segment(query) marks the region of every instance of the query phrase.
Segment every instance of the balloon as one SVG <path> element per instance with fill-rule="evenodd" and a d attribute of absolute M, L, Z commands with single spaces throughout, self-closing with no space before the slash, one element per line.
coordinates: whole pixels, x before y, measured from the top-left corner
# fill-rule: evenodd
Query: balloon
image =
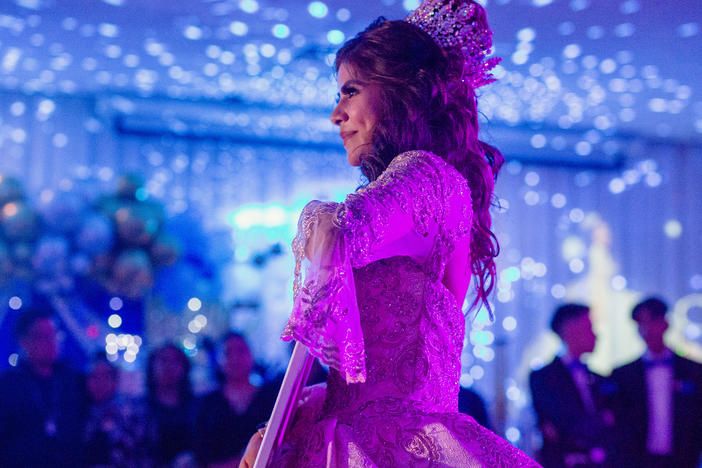
<path fill-rule="evenodd" d="M 12 258 L 16 264 L 23 263 L 30 263 L 31 258 L 33 251 L 32 244 L 25 242 L 18 242 L 11 245 Z"/>
<path fill-rule="evenodd" d="M 129 203 L 118 209 L 115 214 L 118 235 L 122 241 L 131 246 L 144 246 L 150 243 L 160 228 L 163 219 L 162 212 L 156 205 L 144 203 Z"/>
<path fill-rule="evenodd" d="M 31 209 L 28 204 L 22 201 L 13 201 L 3 205 L 0 214 L 0 220 L 4 234 L 9 240 L 29 240 L 35 237 L 37 226 L 37 216 Z"/>
<path fill-rule="evenodd" d="M 168 266 L 174 264 L 178 259 L 180 251 L 180 245 L 176 238 L 166 233 L 161 233 L 156 239 L 150 249 L 150 254 L 154 264 L 160 266 Z"/>
<path fill-rule="evenodd" d="M 48 235 L 40 238 L 36 245 L 35 251 L 32 257 L 31 262 L 34 269 L 41 274 L 55 278 L 67 271 L 68 265 L 69 243 L 65 238 L 57 236 Z"/>
<path fill-rule="evenodd" d="M 93 256 L 107 252 L 112 248 L 114 240 L 114 229 L 112 224 L 106 216 L 101 214 L 93 214 L 86 218 L 79 229 L 75 239 L 76 244 L 79 249 L 89 255 Z"/>
<path fill-rule="evenodd" d="M 21 185 L 19 181 L 13 177 L 11 177 L 0 174 L 0 207 L 11 201 L 16 201 L 24 198 L 24 193 Z"/>
<path fill-rule="evenodd" d="M 117 183 L 117 197 L 127 200 L 135 200 L 139 199 L 140 191 L 143 187 L 145 182 L 143 176 L 134 173 L 130 173 L 120 177 Z"/>
<path fill-rule="evenodd" d="M 143 250 L 137 249 L 122 252 L 116 259 L 113 266 L 112 276 L 109 282 L 110 289 L 114 292 L 129 298 L 135 299 L 140 298 L 150 289 L 153 284 L 154 280 L 151 262 L 148 256 Z"/>
<path fill-rule="evenodd" d="M 69 233 L 75 231 L 80 224 L 85 207 L 85 203 L 83 199 L 75 193 L 70 192 L 58 191 L 49 200 L 40 204 L 39 210 L 47 226 L 52 229 L 62 233 Z"/>
<path fill-rule="evenodd" d="M 70 260 L 70 265 L 71 271 L 80 276 L 84 276 L 90 272 L 91 267 L 91 263 L 90 259 L 86 254 L 82 253 L 78 253 L 73 256 Z"/>

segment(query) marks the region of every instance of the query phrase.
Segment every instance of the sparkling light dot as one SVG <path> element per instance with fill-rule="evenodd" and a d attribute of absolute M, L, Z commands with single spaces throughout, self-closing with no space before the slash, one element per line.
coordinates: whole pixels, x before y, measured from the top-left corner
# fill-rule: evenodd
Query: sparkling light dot
<path fill-rule="evenodd" d="M 276 24 L 272 29 L 272 33 L 276 38 L 280 38 L 280 39 L 288 37 L 290 34 L 290 29 L 287 25 L 283 24 Z"/>
<path fill-rule="evenodd" d="M 17 296 L 14 296 L 9 299 L 9 307 L 14 310 L 19 310 L 22 306 L 22 302 L 21 298 Z"/>
<path fill-rule="evenodd" d="M 465 388 L 471 387 L 474 383 L 474 379 L 467 373 L 465 373 L 461 375 L 460 380 L 460 385 Z"/>
<path fill-rule="evenodd" d="M 695 276 L 694 274 L 690 280 L 690 285 L 693 289 L 697 290 L 702 289 L 702 274 L 696 274 Z"/>
<path fill-rule="evenodd" d="M 512 385 L 505 392 L 508 399 L 512 401 L 516 401 L 520 398 L 522 393 L 517 386 Z"/>
<path fill-rule="evenodd" d="M 406 11 L 410 11 L 414 10 L 419 7 L 420 3 L 420 0 L 403 0 L 403 7 Z"/>
<path fill-rule="evenodd" d="M 131 363 L 135 361 L 136 359 L 136 354 L 129 352 L 125 352 L 123 358 L 126 362 Z"/>
<path fill-rule="evenodd" d="M 200 310 L 202 306 L 202 303 L 200 299 L 196 297 L 192 297 L 188 302 L 188 307 L 191 311 L 196 312 Z"/>
<path fill-rule="evenodd" d="M 239 6 L 241 10 L 247 13 L 254 13 L 259 9 L 259 5 L 257 1 L 255 0 L 242 0 L 239 2 Z"/>
<path fill-rule="evenodd" d="M 528 27 L 519 30 L 516 35 L 518 40 L 524 42 L 529 42 L 534 40 L 536 36 L 536 31 L 532 28 Z"/>
<path fill-rule="evenodd" d="M 635 31 L 635 26 L 631 23 L 624 23 L 616 26 L 615 29 L 615 35 L 622 38 L 629 37 L 633 35 Z"/>
<path fill-rule="evenodd" d="M 602 38 L 604 35 L 604 29 L 602 26 L 594 25 L 596 26 L 592 26 L 587 29 L 586 34 L 589 39 L 596 40 Z"/>
<path fill-rule="evenodd" d="M 554 208 L 560 208 L 564 207 L 567 202 L 566 196 L 561 193 L 556 193 L 552 195 L 551 199 L 551 203 Z"/>
<path fill-rule="evenodd" d="M 578 208 L 575 208 L 570 211 L 569 216 L 570 220 L 575 223 L 579 223 L 583 221 L 585 216 L 583 210 Z"/>
<path fill-rule="evenodd" d="M 551 290 L 551 294 L 554 298 L 558 299 L 562 299 L 565 296 L 566 290 L 565 286 L 561 284 L 556 284 L 552 286 Z"/>
<path fill-rule="evenodd" d="M 538 185 L 540 178 L 538 174 L 538 173 L 531 171 L 526 174 L 524 179 L 526 184 L 533 187 L 534 186 Z"/>
<path fill-rule="evenodd" d="M 237 36 L 243 36 L 247 34 L 248 32 L 248 26 L 244 23 L 240 21 L 234 21 L 229 24 L 229 29 L 231 33 Z"/>
<path fill-rule="evenodd" d="M 194 336 L 189 336 L 183 339 L 183 346 L 188 350 L 192 350 L 195 348 L 196 344 L 196 340 Z"/>
<path fill-rule="evenodd" d="M 610 192 L 614 194 L 618 194 L 624 191 L 626 187 L 626 184 L 624 180 L 620 178 L 615 178 L 611 180 L 609 184 L 609 188 Z"/>
<path fill-rule="evenodd" d="M 651 187 L 655 187 L 659 186 L 662 182 L 662 176 L 658 173 L 654 172 L 650 172 L 652 173 L 647 174 L 645 178 L 646 184 L 650 186 Z"/>
<path fill-rule="evenodd" d="M 612 288 L 615 290 L 620 291 L 625 289 L 627 285 L 627 279 L 620 275 L 616 275 L 612 278 L 611 282 Z"/>
<path fill-rule="evenodd" d="M 344 22 L 348 21 L 351 17 L 351 14 L 349 10 L 345 8 L 340 8 L 342 9 L 339 9 L 336 15 L 337 19 L 340 21 Z"/>
<path fill-rule="evenodd" d="M 23 115 L 26 109 L 26 107 L 24 103 L 20 101 L 18 101 L 13 103 L 10 107 L 10 111 L 13 116 L 19 116 Z"/>
<path fill-rule="evenodd" d="M 194 25 L 189 25 L 184 29 L 183 34 L 187 39 L 194 40 L 198 40 L 202 38 L 203 34 L 203 33 L 202 29 Z"/>
<path fill-rule="evenodd" d="M 484 377 L 485 372 L 483 367 L 479 365 L 475 365 L 471 367 L 470 372 L 471 377 L 475 380 L 479 380 Z"/>
<path fill-rule="evenodd" d="M 590 154 L 592 150 L 592 145 L 590 142 L 584 141 L 579 141 L 575 146 L 575 151 L 578 155 L 582 156 L 586 156 Z"/>
<path fill-rule="evenodd" d="M 696 23 L 686 23 L 678 26 L 678 33 L 682 38 L 693 37 L 699 33 L 699 25 Z"/>
<path fill-rule="evenodd" d="M 504 329 L 508 331 L 512 331 L 516 329 L 517 325 L 517 321 L 515 317 L 511 316 L 508 316 L 503 319 L 502 325 Z"/>
<path fill-rule="evenodd" d="M 569 44 L 564 48 L 563 53 L 564 56 L 569 59 L 573 59 L 578 57 L 581 53 L 581 49 L 579 45 L 577 44 Z"/>
<path fill-rule="evenodd" d="M 678 220 L 672 219 L 666 222 L 664 226 L 664 231 L 667 237 L 675 239 L 680 237 L 682 233 L 682 224 Z"/>
<path fill-rule="evenodd" d="M 569 263 L 569 269 L 574 273 L 581 273 L 584 269 L 585 266 L 583 261 L 578 258 L 574 258 L 576 259 L 572 259 Z"/>
<path fill-rule="evenodd" d="M 13 367 L 16 367 L 18 363 L 19 356 L 17 353 L 13 353 L 9 355 L 8 360 L 9 365 Z"/>
<path fill-rule="evenodd" d="M 204 328 L 207 324 L 208 321 L 206 316 L 202 314 L 199 314 L 195 316 L 193 320 L 200 328 Z"/>
<path fill-rule="evenodd" d="M 521 437 L 521 434 L 519 430 L 515 427 L 510 427 L 506 430 L 505 435 L 507 438 L 511 443 L 515 443 L 519 441 Z"/>
<path fill-rule="evenodd" d="M 538 204 L 540 200 L 539 194 L 536 191 L 530 190 L 528 191 L 527 191 L 524 197 L 525 203 L 530 206 L 533 206 Z"/>
<path fill-rule="evenodd" d="M 326 16 L 328 12 L 328 8 L 323 2 L 317 1 L 313 1 L 308 6 L 308 11 L 310 15 L 316 18 L 322 18 Z"/>
<path fill-rule="evenodd" d="M 344 40 L 345 37 L 343 33 L 339 30 L 332 30 L 327 33 L 327 39 L 330 44 L 341 44 Z"/>
<path fill-rule="evenodd" d="M 117 297 L 112 297 L 109 302 L 109 306 L 111 310 L 117 311 L 121 310 L 123 306 L 123 302 L 121 298 Z"/>
<path fill-rule="evenodd" d="M 265 44 L 261 45 L 260 50 L 261 55 L 267 58 L 273 57 L 274 56 L 276 52 L 276 47 L 271 44 Z"/>
<path fill-rule="evenodd" d="M 117 314 L 113 314 L 109 316 L 108 321 L 108 325 L 113 328 L 117 328 L 121 326 L 122 322 L 122 318 Z"/>

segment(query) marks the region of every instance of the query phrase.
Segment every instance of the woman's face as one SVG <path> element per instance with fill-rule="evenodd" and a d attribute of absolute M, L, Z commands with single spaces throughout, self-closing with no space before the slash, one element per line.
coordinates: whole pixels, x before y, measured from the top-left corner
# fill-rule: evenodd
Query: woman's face
<path fill-rule="evenodd" d="M 343 62 L 338 71 L 338 102 L 330 117 L 334 124 L 339 126 L 340 134 L 347 152 L 347 156 L 350 166 L 360 166 L 360 155 L 365 151 L 372 150 L 372 139 L 375 128 L 379 120 L 380 90 L 378 85 L 365 82 L 352 67 Z"/>
<path fill-rule="evenodd" d="M 221 358 L 221 369 L 227 380 L 233 380 L 248 379 L 253 367 L 253 360 L 250 349 L 245 341 L 238 337 L 230 337 L 225 343 L 223 347 L 223 352 Z"/>

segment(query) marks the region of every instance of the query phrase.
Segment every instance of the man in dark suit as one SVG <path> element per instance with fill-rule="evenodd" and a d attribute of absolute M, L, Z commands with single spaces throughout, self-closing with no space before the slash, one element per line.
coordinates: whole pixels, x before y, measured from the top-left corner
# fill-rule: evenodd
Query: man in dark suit
<path fill-rule="evenodd" d="M 566 349 L 565 355 L 556 358 L 544 368 L 531 372 L 530 385 L 533 404 L 543 438 L 543 445 L 540 455 L 540 462 L 547 468 L 584 467 L 611 467 L 610 454 L 608 448 L 608 434 L 613 423 L 612 414 L 605 409 L 602 394 L 605 382 L 602 377 L 588 370 L 581 360 L 583 354 L 592 352 L 596 343 L 587 306 L 576 304 L 564 304 L 556 310 L 551 322 L 551 328 L 562 340 Z"/>
<path fill-rule="evenodd" d="M 59 361 L 59 338 L 52 311 L 47 307 L 24 309 L 17 318 L 15 335 L 22 350 L 22 358 L 18 365 L 0 374 L 0 466 L 30 468 L 37 467 L 68 467 L 81 466 L 81 448 L 85 397 L 82 377 Z"/>
<path fill-rule="evenodd" d="M 645 353 L 637 360 L 614 370 L 611 377 L 616 386 L 614 410 L 617 427 L 618 460 L 621 467 L 654 468 L 698 468 L 702 444 L 702 365 L 674 354 L 663 342 L 663 336 L 668 326 L 666 319 L 667 305 L 658 298 L 649 298 L 636 306 L 632 312 L 632 316 L 647 347 Z"/>

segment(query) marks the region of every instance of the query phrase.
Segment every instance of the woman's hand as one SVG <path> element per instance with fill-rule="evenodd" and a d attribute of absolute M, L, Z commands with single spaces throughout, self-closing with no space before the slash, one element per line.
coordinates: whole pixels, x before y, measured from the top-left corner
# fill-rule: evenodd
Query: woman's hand
<path fill-rule="evenodd" d="M 248 443 L 243 457 L 239 465 L 239 468 L 253 468 L 257 455 L 259 451 L 265 430 L 263 427 L 253 434 Z"/>

